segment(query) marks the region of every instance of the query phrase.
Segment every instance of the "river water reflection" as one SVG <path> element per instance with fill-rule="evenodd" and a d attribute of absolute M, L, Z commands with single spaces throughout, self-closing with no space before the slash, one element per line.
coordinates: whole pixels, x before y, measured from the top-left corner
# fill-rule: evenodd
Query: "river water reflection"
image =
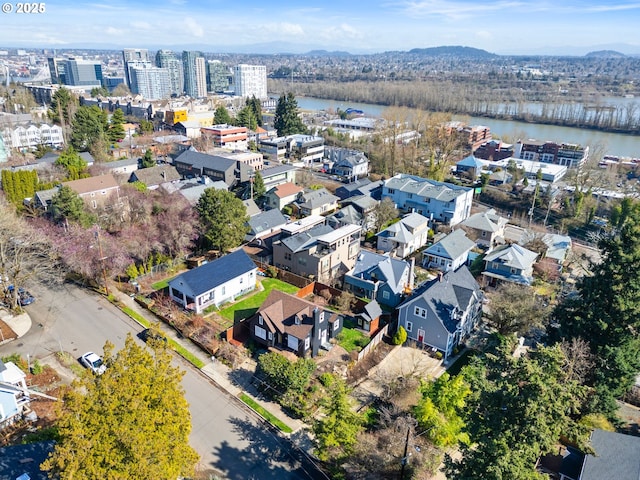
<path fill-rule="evenodd" d="M 602 152 L 606 154 L 629 157 L 640 158 L 640 136 L 603 132 L 594 130 L 502 120 L 481 117 L 465 116 L 455 116 L 459 120 L 463 120 L 472 125 L 483 125 L 489 127 L 494 137 L 502 138 L 510 142 L 522 138 L 578 144 L 591 147 L 593 152 L 602 147 Z M 387 107 L 378 105 L 353 102 L 345 102 L 307 97 L 297 97 L 298 107 L 304 110 L 322 110 L 355 108 L 363 111 L 366 116 L 380 117 Z M 630 101 L 626 99 L 619 99 L 621 103 Z"/>

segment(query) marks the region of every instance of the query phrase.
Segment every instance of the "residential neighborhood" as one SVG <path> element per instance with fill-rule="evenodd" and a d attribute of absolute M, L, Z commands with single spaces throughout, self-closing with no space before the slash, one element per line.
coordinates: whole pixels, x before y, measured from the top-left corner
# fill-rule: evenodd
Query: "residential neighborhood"
<path fill-rule="evenodd" d="M 106 61 L 53 53 L 45 58 L 52 84 L 16 84 L 0 101 L 0 253 L 0 478 L 87 478 L 118 470 L 117 478 L 133 478 L 140 467 L 149 478 L 296 478 L 534 478 L 582 480 L 637 477 L 639 469 L 640 367 L 637 344 L 637 264 L 639 212 L 636 164 L 592 165 L 593 148 L 565 141 L 501 140 L 491 128 L 434 115 L 419 119 L 367 116 L 357 108 L 306 111 L 283 85 L 315 83 L 299 69 L 237 62 L 234 67 L 200 52 L 126 48 Z M 107 439 L 114 458 L 100 463 L 92 437 Z M 353 75 L 367 75 L 374 67 L 362 64 Z M 31 96 L 34 108 L 17 113 Z"/>

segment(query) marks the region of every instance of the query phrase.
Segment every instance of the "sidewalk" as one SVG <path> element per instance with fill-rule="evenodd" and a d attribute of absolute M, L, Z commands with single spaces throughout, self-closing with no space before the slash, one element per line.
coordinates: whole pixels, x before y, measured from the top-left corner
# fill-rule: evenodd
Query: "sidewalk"
<path fill-rule="evenodd" d="M 298 446 L 302 445 L 305 450 L 311 445 L 305 430 L 306 425 L 300 420 L 289 417 L 278 404 L 262 397 L 252 382 L 253 375 L 255 371 L 255 362 L 249 359 L 244 362 L 240 368 L 233 370 L 206 353 L 188 339 L 181 336 L 171 327 L 161 329 L 166 336 L 182 346 L 206 365 L 199 370 L 223 390 L 235 397 L 240 401 L 239 396 L 242 392 L 250 397 L 293 430 L 292 436 L 295 440 Z M 123 304 L 149 321 L 163 323 L 154 314 L 141 306 L 131 297 L 112 286 L 109 291 Z"/>

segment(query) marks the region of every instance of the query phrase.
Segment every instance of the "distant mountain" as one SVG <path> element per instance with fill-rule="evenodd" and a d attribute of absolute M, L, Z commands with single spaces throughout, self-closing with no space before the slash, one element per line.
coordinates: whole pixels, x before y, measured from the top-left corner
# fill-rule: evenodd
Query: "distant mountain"
<path fill-rule="evenodd" d="M 497 55 L 484 50 L 471 47 L 461 46 L 439 46 L 441 47 L 419 48 L 414 48 L 407 53 L 428 56 L 448 56 L 453 57 L 476 58 L 492 58 L 497 56 Z"/>
<path fill-rule="evenodd" d="M 611 50 L 601 50 L 597 51 L 593 51 L 586 54 L 585 57 L 598 58 L 622 58 L 626 57 L 626 55 L 617 51 Z"/>
<path fill-rule="evenodd" d="M 305 56 L 323 56 L 340 57 L 351 56 L 352 54 L 348 52 L 344 51 L 337 51 L 317 50 L 313 50 L 306 53 Z"/>

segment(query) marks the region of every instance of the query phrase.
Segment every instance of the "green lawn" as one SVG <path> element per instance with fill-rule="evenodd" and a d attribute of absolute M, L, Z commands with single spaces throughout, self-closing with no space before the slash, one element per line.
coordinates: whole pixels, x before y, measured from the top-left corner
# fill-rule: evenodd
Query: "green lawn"
<path fill-rule="evenodd" d="M 219 312 L 222 317 L 232 322 L 238 321 L 242 319 L 247 318 L 253 315 L 264 301 L 273 289 L 292 294 L 296 293 L 299 289 L 293 285 L 281 281 L 273 278 L 264 278 L 262 281 L 263 291 L 259 291 L 244 298 L 228 307 L 223 309 Z"/>
<path fill-rule="evenodd" d="M 270 423 L 285 433 L 292 433 L 292 429 L 260 405 L 250 397 L 243 393 L 240 394 L 240 399 L 257 413 Z"/>
<path fill-rule="evenodd" d="M 167 278 L 154 283 L 150 286 L 152 287 L 154 291 L 161 290 L 167 287 L 168 287 L 168 282 L 172 280 L 176 276 L 172 276 L 172 277 Z"/>
<path fill-rule="evenodd" d="M 344 326 L 337 338 L 339 345 L 344 348 L 347 352 L 351 352 L 355 350 L 359 350 L 365 347 L 370 342 L 370 338 L 366 336 L 363 332 L 357 329 L 355 324 L 348 320 L 345 320 Z"/>

